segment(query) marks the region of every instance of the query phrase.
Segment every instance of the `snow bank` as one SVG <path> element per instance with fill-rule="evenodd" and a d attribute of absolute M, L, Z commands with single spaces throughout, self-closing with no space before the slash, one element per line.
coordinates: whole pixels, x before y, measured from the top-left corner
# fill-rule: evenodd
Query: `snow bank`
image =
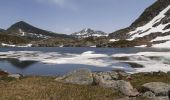
<path fill-rule="evenodd" d="M 129 34 L 133 36 L 128 40 L 132 40 L 136 38 L 145 36 L 155 32 L 163 32 L 161 33 L 169 32 L 170 30 L 170 29 L 164 30 L 163 29 L 168 25 L 169 25 L 169 23 L 167 24 L 161 24 L 155 27 L 152 27 L 154 24 L 160 21 L 165 17 L 165 13 L 170 9 L 170 5 L 162 11 L 154 18 L 148 23 L 143 26 L 136 28 L 133 32 L 132 30 Z"/>
<path fill-rule="evenodd" d="M 132 54 L 116 54 L 112 55 L 113 59 L 115 57 L 125 57 L 129 58 L 129 60 L 121 61 L 119 62 L 131 62 L 139 64 L 144 66 L 144 68 L 135 68 L 136 70 L 136 72 L 150 72 L 161 71 L 166 72 L 170 71 L 170 52 L 138 52 L 140 53 Z"/>
<path fill-rule="evenodd" d="M 170 41 L 168 41 L 164 43 L 154 44 L 153 43 L 152 47 L 161 48 L 170 48 Z"/>

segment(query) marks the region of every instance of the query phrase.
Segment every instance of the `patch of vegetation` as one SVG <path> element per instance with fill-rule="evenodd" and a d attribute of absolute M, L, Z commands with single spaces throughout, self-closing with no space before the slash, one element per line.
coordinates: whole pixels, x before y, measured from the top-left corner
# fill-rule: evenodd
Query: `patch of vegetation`
<path fill-rule="evenodd" d="M 146 83 L 153 82 L 159 82 L 170 83 L 170 73 L 166 73 L 168 74 L 161 72 L 155 72 L 151 73 L 142 73 L 134 74 L 131 76 L 132 78 L 131 82 L 133 86 L 139 90 L 139 91 L 143 91 L 143 88 L 141 86 Z"/>
<path fill-rule="evenodd" d="M 119 48 L 124 47 L 133 47 L 134 46 L 134 42 L 126 40 L 121 40 L 117 41 L 109 43 L 108 44 L 109 47 L 115 47 Z"/>
<path fill-rule="evenodd" d="M 123 95 L 113 90 L 104 88 L 97 86 L 89 86 L 77 85 L 62 83 L 56 82 L 53 77 L 26 77 L 19 80 L 17 80 L 8 82 L 0 81 L 0 99 L 3 100 L 115 100 L 115 99 L 123 97 Z"/>
<path fill-rule="evenodd" d="M 131 66 L 129 67 L 136 68 L 143 68 L 144 66 L 140 64 L 132 62 L 123 62 L 129 64 Z"/>
<path fill-rule="evenodd" d="M 6 43 L 9 44 L 18 44 L 27 43 L 30 41 L 20 38 L 22 37 L 19 37 L 11 35 L 4 33 L 0 33 L 0 42 Z"/>

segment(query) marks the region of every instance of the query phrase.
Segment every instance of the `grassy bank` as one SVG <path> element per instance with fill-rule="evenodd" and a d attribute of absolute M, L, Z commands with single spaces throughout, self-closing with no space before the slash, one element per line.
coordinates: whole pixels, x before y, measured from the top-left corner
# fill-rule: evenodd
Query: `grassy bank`
<path fill-rule="evenodd" d="M 61 83 L 54 81 L 54 78 L 50 77 L 27 77 L 20 80 L 14 80 L 10 78 L 4 78 L 4 79 L 0 81 L 0 100 L 93 100 L 114 100 L 114 99 L 122 97 L 122 95 L 117 92 L 110 89 L 107 89 L 96 86 L 86 86 L 69 84 Z"/>
<path fill-rule="evenodd" d="M 78 85 L 68 84 L 64 83 L 56 82 L 54 77 L 35 77 L 29 76 L 31 77 L 24 77 L 19 80 L 12 78 L 7 78 L 5 77 L 0 79 L 0 100 L 115 100 L 118 98 L 126 97 L 120 93 L 116 91 L 109 89 L 104 88 L 97 86 L 88 86 Z M 141 74 L 136 74 L 132 75 L 132 79 L 131 81 L 132 85 L 138 89 L 142 88 L 141 87 L 144 83 L 153 82 L 163 82 L 170 83 L 170 74 L 161 73 L 151 74 L 147 74 L 139 73 Z M 138 98 L 137 100 L 143 100 L 139 98 Z"/>

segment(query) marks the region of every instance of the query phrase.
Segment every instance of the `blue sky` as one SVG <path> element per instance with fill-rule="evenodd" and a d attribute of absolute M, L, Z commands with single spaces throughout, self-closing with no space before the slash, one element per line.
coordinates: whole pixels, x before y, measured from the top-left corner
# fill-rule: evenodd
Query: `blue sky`
<path fill-rule="evenodd" d="M 109 33 L 121 28 L 123 28 L 129 26 L 144 10 L 147 7 L 156 1 L 157 0 L 0 0 L 0 28 L 4 28 L 5 29 L 7 28 L 14 23 L 18 21 L 25 21 L 33 25 L 43 29 L 59 33 L 63 33 L 68 34 L 73 32 L 78 31 L 84 28 L 91 28 L 97 30 L 101 30 Z"/>

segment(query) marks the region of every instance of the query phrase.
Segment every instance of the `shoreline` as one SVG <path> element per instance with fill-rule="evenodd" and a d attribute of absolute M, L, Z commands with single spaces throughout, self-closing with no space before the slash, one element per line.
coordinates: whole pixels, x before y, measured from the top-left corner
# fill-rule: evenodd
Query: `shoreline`
<path fill-rule="evenodd" d="M 99 98 L 95 96 L 96 94 L 97 95 L 102 98 L 107 100 L 108 99 L 120 100 L 123 98 L 129 98 L 124 100 L 158 100 L 154 98 L 168 98 L 168 94 L 162 94 L 157 95 L 154 91 L 150 90 L 148 92 L 148 89 L 153 89 L 151 88 L 147 89 L 143 87 L 146 84 L 160 84 L 159 87 L 163 87 L 161 89 L 163 89 L 164 85 L 168 85 L 169 88 L 170 86 L 170 72 L 167 73 L 161 72 L 144 73 L 130 74 L 127 73 L 122 71 L 116 71 L 96 72 L 92 72 L 88 69 L 78 69 L 61 76 L 25 76 L 18 74 L 9 74 L 5 72 L 1 71 L 0 74 L 0 89 L 3 91 L 12 91 L 7 96 L 3 93 L 0 92 L 0 97 L 2 98 L 6 98 L 6 100 L 10 100 L 11 96 L 17 97 L 12 94 L 18 92 L 23 95 L 18 96 L 22 99 L 30 100 L 28 99 L 48 99 L 52 97 L 50 96 L 54 96 L 54 98 L 61 99 L 71 99 L 69 95 L 75 95 L 71 97 L 75 99 L 81 98 L 85 98 L 80 100 L 95 99 L 99 99 Z M 34 87 L 35 89 L 33 90 L 35 94 L 30 93 L 26 94 L 30 96 L 26 97 L 23 96 L 25 92 L 32 91 L 27 87 Z M 67 94 L 65 94 L 65 97 L 61 97 L 61 96 L 63 92 L 61 91 L 68 91 Z M 81 93 L 77 95 L 73 93 L 69 91 L 76 91 Z M 83 89 L 87 89 L 87 91 L 85 92 L 80 92 L 81 91 L 85 90 Z M 11 90 L 13 88 L 17 86 L 15 89 L 15 91 Z M 157 86 L 152 85 L 152 87 L 157 88 Z M 45 94 L 49 92 L 52 93 L 48 95 Z M 18 87 L 17 85 L 22 85 L 22 87 Z M 163 93 L 162 90 L 159 90 L 161 94 L 162 93 Z M 7 85 L 4 87 L 3 83 Z M 45 89 L 41 90 L 43 86 Z M 19 89 L 24 89 L 24 93 L 22 90 Z M 104 92 L 105 95 L 101 96 Z M 40 92 L 35 92 L 35 91 L 39 91 Z M 94 94 L 93 94 L 95 90 L 95 95 Z M 75 88 L 79 88 L 78 90 Z M 20 92 L 22 91 L 23 93 Z M 109 96 L 104 96 L 107 95 Z M 56 99 L 51 99 L 54 100 Z M 169 99 L 164 99 L 167 100 Z M 42 93 L 43 90 L 43 94 Z"/>

